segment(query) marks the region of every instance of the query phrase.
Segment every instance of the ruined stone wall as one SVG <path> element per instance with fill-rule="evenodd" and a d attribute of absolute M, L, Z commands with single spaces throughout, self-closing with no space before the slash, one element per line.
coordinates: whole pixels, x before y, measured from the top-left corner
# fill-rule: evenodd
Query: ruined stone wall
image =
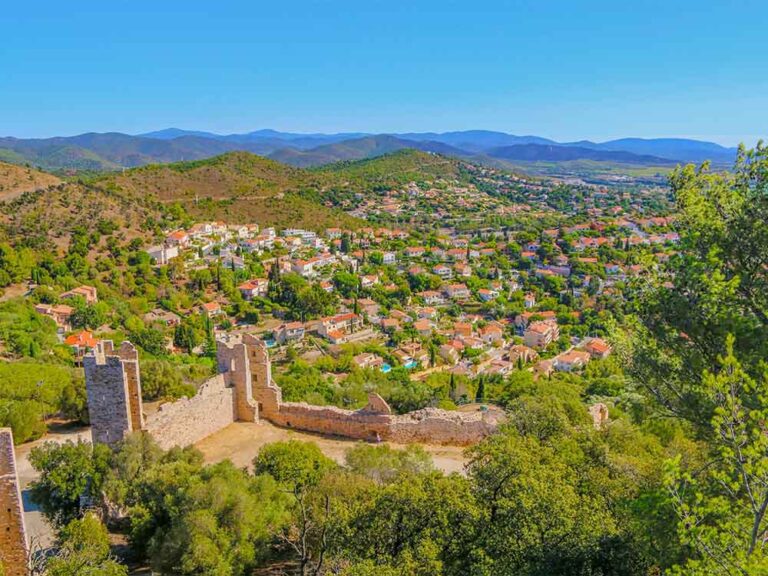
<path fill-rule="evenodd" d="M 207 381 L 198 391 L 196 395 L 190 398 L 183 398 L 174 402 L 161 405 L 157 413 L 153 414 L 146 419 L 145 428 L 162 448 L 166 449 L 176 446 L 189 446 L 228 426 L 237 420 L 235 409 L 235 390 L 227 385 L 223 375 L 218 375 Z"/>
<path fill-rule="evenodd" d="M 233 386 L 247 394 L 252 394 L 256 404 L 258 417 L 287 428 L 364 440 L 387 440 L 400 443 L 420 442 L 435 444 L 468 445 L 477 442 L 495 430 L 503 417 L 501 413 L 493 412 L 461 413 L 430 408 L 399 416 L 392 415 L 390 407 L 378 394 L 370 394 L 368 404 L 363 410 L 353 411 L 334 407 L 282 401 L 281 391 L 271 378 L 271 365 L 266 347 L 263 342 L 249 334 L 224 342 L 219 342 L 218 353 L 219 369 Z"/>
<path fill-rule="evenodd" d="M 417 443 L 456 445 L 470 445 L 478 442 L 497 429 L 501 419 L 494 414 L 482 413 L 462 413 L 432 408 L 428 408 L 403 415 L 396 415 L 376 413 L 365 410 L 353 411 L 332 407 L 289 402 L 281 404 L 279 412 L 268 419 L 276 425 L 300 430 L 364 440 L 381 440 L 399 443 Z"/>
<path fill-rule="evenodd" d="M 464 413 L 433 408 L 426 408 L 402 415 L 392 417 L 386 439 L 398 443 L 420 443 L 458 445 L 470 445 L 478 442 L 495 431 L 503 418 L 501 414 L 494 412 L 480 412 Z"/>
<path fill-rule="evenodd" d="M 317 406 L 304 403 L 295 403 L 287 402 L 280 405 L 279 411 L 275 414 L 270 415 L 269 420 L 275 424 L 280 426 L 329 435 L 334 435 L 364 440 L 386 439 L 392 418 L 390 414 L 380 414 L 363 411 L 352 411 L 330 406 Z"/>
<path fill-rule="evenodd" d="M 4 568 L 6 576 L 26 576 L 28 572 L 28 552 L 24 522 L 22 502 L 15 462 L 15 454 L 11 429 L 3 427 L 0 431 L 0 563 Z"/>
<path fill-rule="evenodd" d="M 265 343 L 252 336 L 244 335 L 219 342 L 217 352 L 218 375 L 207 381 L 193 397 L 162 405 L 156 414 L 146 417 L 142 414 L 140 375 L 136 349 L 125 341 L 116 352 L 110 342 L 103 342 L 92 354 L 85 356 L 86 381 L 94 441 L 115 444 L 131 431 L 146 430 L 164 448 L 191 445 L 237 421 L 255 422 L 262 418 L 282 427 L 364 440 L 387 440 L 400 443 L 416 442 L 465 445 L 475 443 L 496 429 L 502 416 L 495 413 L 464 413 L 427 409 L 397 416 L 380 396 L 371 393 L 367 407 L 354 411 L 332 407 L 282 401 L 281 390 L 272 379 L 270 361 Z"/>

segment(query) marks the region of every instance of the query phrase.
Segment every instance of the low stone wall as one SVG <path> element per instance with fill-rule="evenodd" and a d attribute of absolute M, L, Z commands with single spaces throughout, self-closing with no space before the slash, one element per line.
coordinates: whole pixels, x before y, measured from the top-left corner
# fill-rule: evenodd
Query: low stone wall
<path fill-rule="evenodd" d="M 495 412 L 485 412 L 463 413 L 431 408 L 416 411 L 403 415 L 394 415 L 363 410 L 353 411 L 338 408 L 288 402 L 280 404 L 279 413 L 270 415 L 268 419 L 276 425 L 301 430 L 370 441 L 377 439 L 407 444 L 415 442 L 433 444 L 458 445 L 470 445 L 478 442 L 497 429 L 503 417 Z"/>
<path fill-rule="evenodd" d="M 389 431 L 385 439 L 399 443 L 420 443 L 458 445 L 470 445 L 478 442 L 496 430 L 503 419 L 503 415 L 495 411 L 463 413 L 432 408 L 426 408 L 398 416 L 392 416 Z"/>
<path fill-rule="evenodd" d="M 329 406 L 319 406 L 302 403 L 285 402 L 280 404 L 278 412 L 267 417 L 272 423 L 280 426 L 313 432 L 365 440 L 374 440 L 378 437 L 383 439 L 388 432 L 391 420 L 391 415 L 365 411 L 352 411 Z"/>
<path fill-rule="evenodd" d="M 217 375 L 204 383 L 195 396 L 178 400 L 174 402 L 161 405 L 158 412 L 146 418 L 145 428 L 164 450 L 176 446 L 185 446 L 193 444 L 230 425 L 236 421 L 234 389 L 227 386 L 223 375 Z"/>

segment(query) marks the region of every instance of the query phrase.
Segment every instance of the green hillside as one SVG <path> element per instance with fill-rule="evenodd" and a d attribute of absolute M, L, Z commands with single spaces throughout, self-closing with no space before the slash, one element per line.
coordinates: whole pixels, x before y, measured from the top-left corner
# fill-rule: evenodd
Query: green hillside
<path fill-rule="evenodd" d="M 364 160 L 340 162 L 319 168 L 314 172 L 325 175 L 331 175 L 340 181 L 366 186 L 378 185 L 397 186 L 413 181 L 442 179 L 451 180 L 461 179 L 464 175 L 461 168 L 463 161 L 444 156 L 412 149 L 405 149 L 386 155 Z"/>
<path fill-rule="evenodd" d="M 322 191 L 331 179 L 326 175 L 295 168 L 246 152 L 233 152 L 206 160 L 147 166 L 96 178 L 95 184 L 125 195 L 143 197 L 148 195 L 164 204 L 180 203 L 194 217 L 235 222 L 255 222 L 267 226 L 300 226 L 315 229 L 322 229 L 329 226 L 359 226 L 359 221 L 323 203 Z"/>

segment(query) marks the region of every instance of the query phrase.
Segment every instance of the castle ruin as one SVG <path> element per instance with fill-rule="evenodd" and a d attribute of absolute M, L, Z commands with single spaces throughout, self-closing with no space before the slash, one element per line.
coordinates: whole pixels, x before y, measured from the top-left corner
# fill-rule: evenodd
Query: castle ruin
<path fill-rule="evenodd" d="M 256 422 L 263 419 L 281 427 L 364 440 L 382 440 L 400 443 L 420 442 L 435 444 L 469 445 L 476 442 L 497 429 L 501 416 L 493 411 L 464 413 L 428 408 L 402 415 L 394 415 L 385 401 L 377 394 L 370 394 L 368 404 L 361 410 L 347 410 L 335 407 L 283 401 L 281 390 L 272 379 L 271 364 L 266 345 L 259 339 L 248 334 L 238 337 L 231 337 L 217 341 L 217 358 L 218 374 L 204 383 L 195 396 L 162 405 L 156 413 L 149 415 L 143 413 L 139 367 L 136 349 L 126 341 L 116 350 L 110 341 L 101 342 L 94 351 L 84 358 L 88 402 L 94 441 L 114 445 L 132 432 L 141 430 L 150 434 L 162 448 L 191 445 L 237 421 Z"/>

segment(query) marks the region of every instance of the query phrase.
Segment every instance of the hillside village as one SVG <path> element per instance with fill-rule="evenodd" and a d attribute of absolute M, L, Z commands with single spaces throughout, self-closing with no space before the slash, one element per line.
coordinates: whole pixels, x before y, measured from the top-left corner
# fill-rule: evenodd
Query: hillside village
<path fill-rule="evenodd" d="M 194 289 L 195 299 L 177 307 L 161 300 L 141 313 L 140 322 L 155 337 L 157 353 L 204 355 L 211 342 L 229 333 L 255 333 L 266 341 L 277 361 L 278 374 L 296 372 L 290 361 L 300 358 L 318 379 L 338 384 L 353 370 L 366 374 L 407 373 L 400 377 L 417 382 L 436 374 L 451 376 L 452 388 L 443 406 L 487 400 L 476 383 L 483 378 L 503 378 L 515 371 L 530 371 L 536 378 L 582 371 L 591 361 L 608 359 L 612 349 L 606 338 L 608 320 L 632 284 L 674 255 L 678 239 L 673 220 L 656 207 L 666 200 L 646 190 L 617 193 L 595 186 L 575 189 L 565 214 L 554 207 L 563 185 L 524 178 L 495 170 L 465 164 L 462 169 L 476 172 L 470 182 L 445 180 L 413 182 L 377 192 L 375 196 L 354 195 L 337 204 L 352 216 L 380 223 L 374 227 L 313 229 L 262 227 L 254 222 L 203 221 L 165 231 L 157 243 L 139 248 L 135 259 L 150 274 L 167 278 L 179 293 Z M 115 329 L 82 320 L 98 302 L 97 287 L 81 284 L 35 305 L 35 311 L 55 321 L 62 343 L 71 348 L 76 361 Z M 313 395 L 312 400 L 357 406 L 364 397 L 342 399 Z M 496 228 L 488 225 L 496 217 L 504 220 Z M 225 274 L 231 287 L 222 289 Z M 32 296 L 40 291 L 31 284 Z"/>

